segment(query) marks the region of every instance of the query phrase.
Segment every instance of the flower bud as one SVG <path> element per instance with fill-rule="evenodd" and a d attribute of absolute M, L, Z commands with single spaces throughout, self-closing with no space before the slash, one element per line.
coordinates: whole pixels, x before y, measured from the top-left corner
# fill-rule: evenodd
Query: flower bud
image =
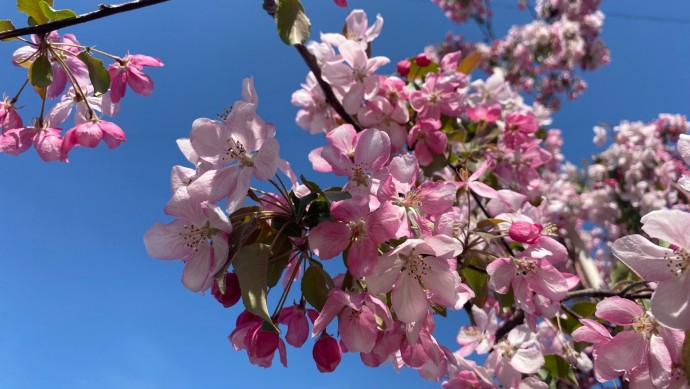
<path fill-rule="evenodd" d="M 531 223 L 522 221 L 518 221 L 511 225 L 508 232 L 511 239 L 518 242 L 523 243 L 531 244 L 535 243 L 540 236 L 543 229 L 543 225 L 536 223 Z"/>
<path fill-rule="evenodd" d="M 222 293 L 216 282 L 214 282 L 212 288 L 212 293 L 215 298 L 226 308 L 234 306 L 239 300 L 241 296 L 241 290 L 239 285 L 239 281 L 237 275 L 233 272 L 229 272 L 225 274 L 225 293 Z"/>
<path fill-rule="evenodd" d="M 342 358 L 342 350 L 337 340 L 324 332 L 315 343 L 314 345 L 312 354 L 317 366 L 318 370 L 323 373 L 328 372 L 333 372 L 339 364 Z"/>

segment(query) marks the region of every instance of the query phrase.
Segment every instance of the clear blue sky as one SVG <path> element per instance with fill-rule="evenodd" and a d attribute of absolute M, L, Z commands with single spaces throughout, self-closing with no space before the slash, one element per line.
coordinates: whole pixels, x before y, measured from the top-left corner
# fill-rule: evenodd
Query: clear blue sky
<path fill-rule="evenodd" d="M 289 369 L 277 365 L 267 371 L 250 365 L 244 352 L 235 352 L 226 340 L 240 308 L 225 310 L 210 297 L 189 293 L 180 283 L 182 263 L 150 259 L 143 248 L 142 235 L 154 221 L 165 219 L 161 209 L 168 199 L 170 167 L 184 162 L 174 142 L 187 134 L 195 117 L 213 117 L 240 97 L 241 79 L 253 75 L 260 99 L 260 115 L 277 126 L 282 156 L 292 162 L 296 170 L 318 180 L 324 178 L 310 172 L 306 152 L 324 142 L 294 125 L 295 108 L 288 101 L 308 71 L 294 50 L 279 42 L 272 20 L 263 13 L 260 0 L 175 1 L 63 31 L 76 33 L 80 41 L 117 54 L 142 53 L 162 58 L 167 67 L 150 71 L 157 85 L 150 99 L 128 93 L 117 121 L 127 132 L 128 141 L 115 151 L 74 149 L 70 164 L 43 164 L 32 150 L 18 158 L 0 154 L 0 264 L 0 388 L 107 388 L 286 387 L 435 387 L 410 370 L 397 373 L 389 366 L 373 369 L 361 366 L 358 355 L 347 355 L 335 374 L 319 374 L 312 361 L 310 345 L 298 350 L 288 347 Z M 567 157 L 576 163 L 593 152 L 591 126 L 603 122 L 614 124 L 621 120 L 651 120 L 660 112 L 687 113 L 690 99 L 689 25 L 609 17 L 604 25 L 604 37 L 612 52 L 612 65 L 586 76 L 591 88 L 577 101 L 564 104 L 553 125 L 565 131 Z M 374 44 L 374 51 L 395 61 L 421 51 L 424 45 L 440 41 L 447 30 L 465 31 L 478 38 L 476 26 L 454 27 L 429 0 L 350 0 L 351 7 L 364 7 L 372 18 L 379 11 L 385 18 L 383 34 Z M 690 4 L 683 1 L 612 0 L 604 4 L 604 12 L 690 18 Z M 330 0 L 303 0 L 317 32 L 339 31 L 347 12 L 335 7 Z M 0 43 L 0 90 L 13 95 L 25 74 L 9 62 L 18 42 Z M 496 28 L 502 34 L 513 20 L 527 20 L 529 14 L 503 8 L 517 3 L 511 0 L 496 0 Z M 452 348 L 462 314 L 439 321 L 438 337 Z M 56 1 L 57 5 L 83 12 L 97 7 L 98 1 Z M 0 19 L 25 20 L 13 9 L 14 1 L 1 1 Z M 37 115 L 35 97 L 25 100 L 27 116 Z"/>

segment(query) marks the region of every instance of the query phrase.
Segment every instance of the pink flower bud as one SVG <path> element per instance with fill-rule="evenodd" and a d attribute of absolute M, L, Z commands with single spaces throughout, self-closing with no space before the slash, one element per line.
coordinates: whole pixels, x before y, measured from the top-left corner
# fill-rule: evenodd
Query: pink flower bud
<path fill-rule="evenodd" d="M 263 323 L 256 323 L 247 333 L 244 340 L 248 355 L 252 358 L 266 358 L 273 355 L 278 347 L 280 339 L 278 334 L 274 332 L 265 331 L 261 329 Z"/>
<path fill-rule="evenodd" d="M 535 243 L 537 239 L 541 236 L 541 232 L 544 230 L 542 224 L 519 221 L 512 224 L 509 229 L 509 234 L 510 238 L 517 242 L 531 244 Z"/>
<path fill-rule="evenodd" d="M 212 293 L 215 298 L 226 308 L 234 306 L 239 300 L 241 296 L 241 290 L 239 285 L 239 281 L 237 275 L 233 272 L 229 272 L 225 274 L 225 293 L 222 293 L 218 285 L 214 282 L 212 289 Z"/>
<path fill-rule="evenodd" d="M 406 77 L 409 73 L 410 69 L 410 65 L 411 65 L 409 60 L 402 60 L 397 63 L 397 72 L 401 75 L 399 76 Z"/>
<path fill-rule="evenodd" d="M 329 372 L 333 372 L 339 364 L 342 358 L 342 351 L 338 342 L 332 337 L 324 332 L 315 343 L 312 354 L 317 365 L 318 371 L 324 373 Z"/>
<path fill-rule="evenodd" d="M 431 64 L 431 59 L 424 53 L 418 55 L 415 59 L 415 63 L 419 66 L 421 67 L 425 67 Z"/>

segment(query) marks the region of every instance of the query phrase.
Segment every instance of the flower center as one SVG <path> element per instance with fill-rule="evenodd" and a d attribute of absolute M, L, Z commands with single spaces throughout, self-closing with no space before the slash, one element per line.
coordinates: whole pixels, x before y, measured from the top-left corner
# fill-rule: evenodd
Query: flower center
<path fill-rule="evenodd" d="M 441 99 L 441 95 L 439 91 L 437 91 L 435 90 L 428 94 L 427 99 L 428 103 L 432 105 L 435 105 L 439 103 Z"/>
<path fill-rule="evenodd" d="M 421 282 L 421 277 L 428 275 L 428 271 L 430 270 L 430 266 L 425 262 L 422 256 L 416 253 L 414 249 L 412 249 L 409 254 L 398 254 L 398 257 L 402 260 L 403 264 L 401 271 L 406 272 L 409 277 L 413 277 L 417 279 L 417 281 Z"/>
<path fill-rule="evenodd" d="M 498 343 L 495 347 L 501 354 L 503 357 L 507 358 L 511 358 L 514 354 L 516 350 L 509 343 L 505 341 L 501 341 L 503 342 Z"/>
<path fill-rule="evenodd" d="M 195 251 L 198 251 L 199 245 L 203 242 L 207 242 L 217 231 L 216 229 L 211 227 L 209 221 L 202 227 L 198 227 L 194 225 L 183 225 L 183 232 L 179 232 L 178 235 L 182 238 L 185 245 Z"/>
<path fill-rule="evenodd" d="M 231 138 L 227 140 L 228 147 L 225 154 L 223 158 L 224 161 L 230 161 L 234 160 L 238 162 L 242 167 L 254 167 L 253 156 L 247 152 L 243 144 L 239 141 L 238 141 Z"/>
<path fill-rule="evenodd" d="M 355 241 L 361 238 L 366 238 L 367 236 L 365 225 L 365 220 L 361 219 L 357 221 L 352 221 L 347 223 L 348 228 L 350 229 L 352 240 Z"/>
<path fill-rule="evenodd" d="M 362 167 L 356 166 L 353 171 L 351 180 L 357 184 L 357 186 L 363 186 L 368 187 L 370 186 L 370 182 L 369 177 L 366 173 Z"/>
<path fill-rule="evenodd" d="M 664 254 L 664 260 L 666 260 L 668 269 L 676 276 L 681 276 L 684 272 L 690 268 L 690 252 L 683 248 L 678 248 L 672 255 Z"/>
<path fill-rule="evenodd" d="M 657 324 L 656 320 L 652 317 L 645 314 L 645 315 L 634 318 L 632 326 L 633 330 L 641 333 L 647 337 L 649 337 L 653 334 L 656 334 L 657 330 Z"/>
<path fill-rule="evenodd" d="M 514 262 L 516 266 L 516 275 L 521 276 L 531 276 L 535 272 L 536 272 L 539 267 L 535 261 L 530 260 L 523 258 L 514 258 Z"/>

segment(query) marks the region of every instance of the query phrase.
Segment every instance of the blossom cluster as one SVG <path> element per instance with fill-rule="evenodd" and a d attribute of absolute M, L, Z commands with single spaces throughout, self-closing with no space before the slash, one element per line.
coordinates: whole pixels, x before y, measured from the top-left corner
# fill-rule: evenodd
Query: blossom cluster
<path fill-rule="evenodd" d="M 445 380 L 444 387 L 546 387 L 542 380 L 591 383 L 623 376 L 641 388 L 641 377 L 657 374 L 647 363 L 669 355 L 659 367 L 675 367 L 672 374 L 653 378 L 654 387 L 663 388 L 682 373 L 675 364 L 686 313 L 680 299 L 654 305 L 666 285 L 686 287 L 687 257 L 685 241 L 671 240 L 668 249 L 638 242 L 623 247 L 633 254 L 614 253 L 635 272 L 660 287 L 636 281 L 614 285 L 608 295 L 626 301 L 632 316 L 627 321 L 608 315 L 588 298 L 582 263 L 570 253 L 574 247 L 569 233 L 587 220 L 576 201 L 583 188 L 568 183 L 573 174 L 560 152 L 562 142 L 559 130 L 544 128 L 551 122 L 547 110 L 525 103 L 500 71 L 485 79 L 472 80 L 461 52 L 448 53 L 437 61 L 420 53 L 408 67 L 398 65 L 398 76 L 384 76 L 377 73 L 390 60 L 368 54 L 369 44 L 380 35 L 384 21 L 379 15 L 371 26 L 364 11 L 355 10 L 348 16 L 344 33 L 321 34 L 321 41 L 307 44 L 320 68 L 320 76 L 310 73 L 301 89 L 293 94 L 293 103 L 300 108 L 295 122 L 310 133 L 325 135 L 326 144 L 308 154 L 315 171 L 342 177 L 343 187 L 324 189 L 303 177 L 298 179 L 286 161 L 280 160 L 274 127 L 257 115 L 258 98 L 250 78 L 244 81 L 242 97 L 221 120 L 197 119 L 188 138 L 177 142 L 192 167 L 174 166 L 171 177 L 172 197 L 164 211 L 176 219 L 167 224 L 156 223 L 146 234 L 145 243 L 150 256 L 185 261 L 182 283 L 194 293 L 209 289 L 225 308 L 242 299 L 245 307 L 228 339 L 236 350 L 246 350 L 251 363 L 268 368 L 277 352 L 282 365 L 287 365 L 287 346 L 302 347 L 312 334 L 315 365 L 320 372 L 334 371 L 345 353 L 358 353 L 365 366 L 391 365 L 416 369 L 426 380 Z M 449 310 L 467 310 L 471 322 L 459 330 L 457 351 L 437 341 L 434 322 Z M 672 272 L 648 274 L 629 259 L 640 253 L 645 246 L 673 265 Z M 629 345 L 650 351 L 650 358 L 621 363 L 608 356 Z M 615 325 L 631 325 L 637 335 L 604 333 L 592 315 Z M 678 117 L 665 116 L 654 128 L 663 128 L 685 143 Z M 341 117 L 326 99 L 317 77 L 329 84 L 348 117 Z M 321 263 L 343 255 L 344 273 L 330 275 Z M 273 313 L 268 310 L 269 293 L 280 284 L 284 287 Z M 278 192 L 259 190 L 251 181 L 268 181 Z M 633 301 L 651 299 L 652 314 Z M 581 335 L 590 326 L 601 338 Z M 672 334 L 663 338 L 666 352 L 659 348 L 659 333 Z M 476 354 L 489 354 L 482 365 L 475 361 Z M 569 364 L 569 375 L 552 367 Z M 666 241 L 665 235 L 651 229 L 647 232 Z M 289 180 L 287 186 L 277 172 L 279 168 Z M 287 326 L 286 336 L 280 336 L 280 326 Z"/>
<path fill-rule="evenodd" d="M 177 144 L 191 166 L 174 166 L 171 175 L 171 198 L 164 211 L 175 220 L 153 225 L 143 239 L 150 256 L 184 261 L 182 284 L 192 292 L 210 291 L 225 308 L 242 301 L 244 306 L 228 339 L 235 350 L 245 350 L 252 365 L 270 367 L 277 352 L 281 364 L 288 366 L 288 345 L 299 349 L 313 337 L 312 354 L 318 372 L 334 371 L 346 353 L 358 353 L 364 365 L 416 369 L 423 378 L 443 382 L 444 388 L 543 388 L 572 385 L 590 386 L 620 377 L 636 388 L 682 387 L 687 380 L 680 361 L 685 331 L 690 325 L 689 243 L 685 234 L 690 219 L 677 199 L 690 180 L 683 162 L 690 162 L 690 139 L 684 117 L 663 115 L 651 125 L 623 124 L 615 129 L 616 142 L 591 165 L 586 176 L 563 158 L 561 131 L 549 128 L 549 109 L 523 101 L 510 72 L 496 70 L 485 79 L 471 79 L 476 60 L 459 50 L 437 56 L 427 51 L 398 64 L 396 75 L 381 74 L 390 59 L 370 54 L 371 44 L 382 32 L 383 18 L 378 15 L 372 24 L 364 11 L 354 10 L 347 17 L 343 33 L 326 33 L 306 46 L 319 67 L 291 97 L 298 110 L 295 123 L 310 133 L 324 135 L 325 143 L 308 154 L 315 171 L 341 177 L 342 187 L 325 188 L 293 172 L 288 162 L 280 159 L 275 127 L 258 116 L 258 96 L 251 79 L 244 80 L 241 99 L 219 120 L 204 118 L 194 121 L 189 138 L 180 139 Z M 544 17 L 562 29 L 572 18 L 596 13 L 597 2 L 539 3 Z M 470 321 L 459 330 L 456 346 L 440 344 L 435 334 L 436 322 L 450 310 L 465 310 Z M 642 224 L 611 231 L 597 268 L 587 254 L 606 244 L 600 233 L 582 228 L 586 224 L 610 228 L 634 208 Z M 622 280 L 606 277 L 615 260 L 610 253 L 628 268 Z M 345 268 L 335 275 L 325 270 L 324 263 L 342 255 Z M 561 56 L 563 70 L 585 60 L 572 53 Z M 591 200 L 608 187 L 611 201 Z M 338 102 L 327 99 L 326 83 Z M 644 231 L 653 241 L 639 235 L 621 236 Z M 529 63 L 545 63 L 542 58 L 531 58 Z M 609 206 L 614 214 L 594 209 Z M 605 137 L 597 128 L 597 141 Z M 481 364 L 475 356 L 486 354 Z"/>
<path fill-rule="evenodd" d="M 143 72 L 143 67 L 160 67 L 164 64 L 158 59 L 144 55 L 127 55 L 121 58 L 81 45 L 74 34 L 66 34 L 61 37 L 54 31 L 42 36 L 32 35 L 31 40 L 20 39 L 28 44 L 16 50 L 12 59 L 15 66 L 28 68 L 28 76 L 23 86 L 13 98 L 5 97 L 0 103 L 0 152 L 16 156 L 26 151 L 33 145 L 41 159 L 47 162 L 58 161 L 68 162 L 68 153 L 76 146 L 95 148 L 102 140 L 112 150 L 126 140 L 125 132 L 116 124 L 103 117 L 113 117 L 119 113 L 121 100 L 125 95 L 127 86 L 138 94 L 146 96 L 153 91 L 153 80 Z M 18 111 L 19 97 L 30 82 L 42 100 L 41 111 L 38 117 L 29 122 L 22 118 Z M 100 54 L 114 61 L 106 70 L 101 60 L 94 57 L 94 53 Z M 63 129 L 74 111 L 74 125 L 62 135 Z M 46 108 L 47 100 L 57 100 L 52 108 Z"/>
<path fill-rule="evenodd" d="M 464 37 L 450 34 L 437 49 L 430 48 L 430 54 L 439 56 L 445 53 L 461 50 L 468 54 L 474 52 L 481 53 L 481 68 L 491 74 L 499 69 L 515 90 L 534 94 L 536 101 L 552 110 L 559 110 L 561 102 L 560 95 L 566 95 L 570 99 L 574 99 L 586 89 L 586 83 L 579 75 L 577 70 L 588 71 L 596 70 L 610 61 L 608 49 L 600 37 L 605 15 L 599 10 L 600 0 L 580 0 L 576 1 L 556 0 L 541 0 L 536 2 L 533 21 L 527 24 L 512 26 L 504 38 L 496 39 L 489 29 L 488 44 L 465 42 Z M 451 19 L 458 23 L 463 22 L 471 15 L 481 26 L 490 26 L 491 13 L 489 1 L 463 2 L 451 0 L 436 1 Z M 521 2 L 521 9 L 526 7 Z"/>

